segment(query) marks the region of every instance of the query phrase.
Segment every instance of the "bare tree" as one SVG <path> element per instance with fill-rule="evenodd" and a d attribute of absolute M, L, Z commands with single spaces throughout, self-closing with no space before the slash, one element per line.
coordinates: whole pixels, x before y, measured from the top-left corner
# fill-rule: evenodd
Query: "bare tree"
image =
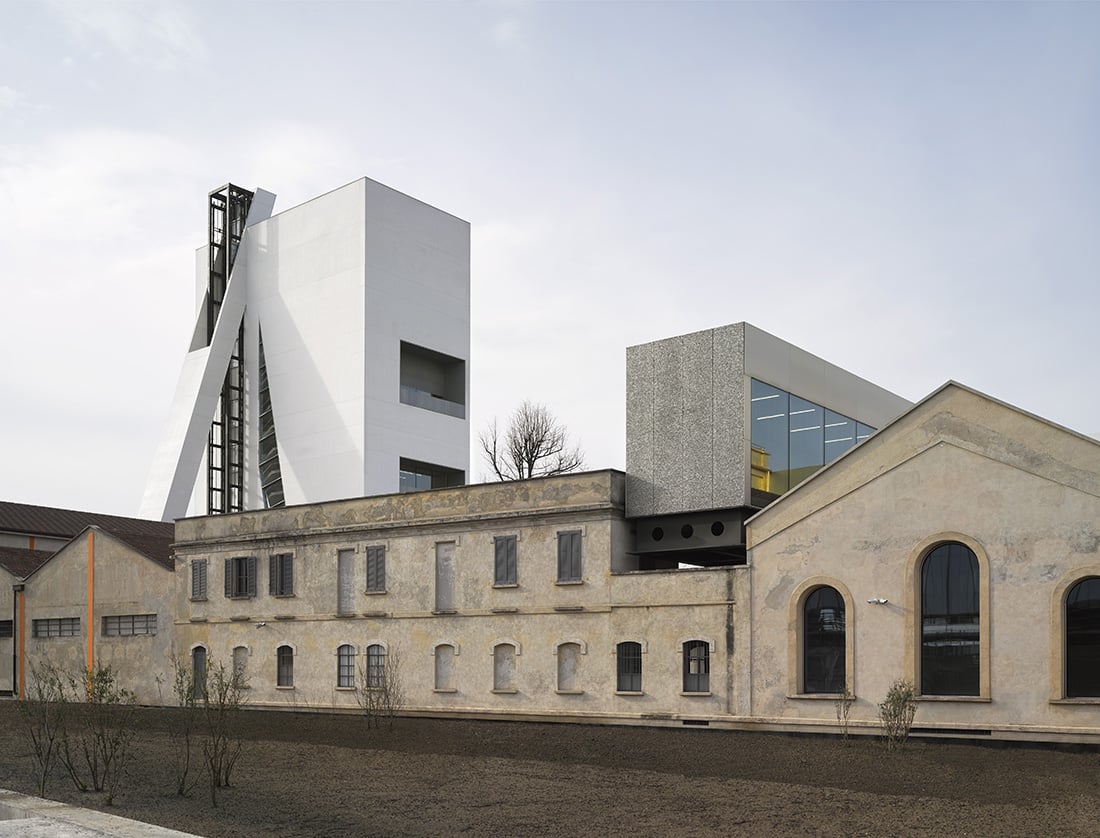
<path fill-rule="evenodd" d="M 501 481 L 518 480 L 568 473 L 584 468 L 583 453 L 577 444 L 571 446 L 567 429 L 544 405 L 525 400 L 512 414 L 507 428 L 501 433 L 495 420 L 479 434 L 479 440 L 483 455 L 496 478 Z"/>

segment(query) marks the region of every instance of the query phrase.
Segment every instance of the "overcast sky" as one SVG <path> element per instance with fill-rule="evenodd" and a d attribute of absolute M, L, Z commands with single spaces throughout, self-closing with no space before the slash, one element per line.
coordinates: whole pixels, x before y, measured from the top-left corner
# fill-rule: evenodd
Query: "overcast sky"
<path fill-rule="evenodd" d="M 228 181 L 277 193 L 276 212 L 365 175 L 472 222 L 472 430 L 526 398 L 547 402 L 583 444 L 591 468 L 624 467 L 625 346 L 744 319 L 914 401 L 952 378 L 1082 432 L 1100 433 L 1100 4 L 400 3 L 15 2 L 5 5 L 0 37 L 0 499 L 134 516 L 193 326 L 194 250 L 204 241 L 207 192 Z"/>

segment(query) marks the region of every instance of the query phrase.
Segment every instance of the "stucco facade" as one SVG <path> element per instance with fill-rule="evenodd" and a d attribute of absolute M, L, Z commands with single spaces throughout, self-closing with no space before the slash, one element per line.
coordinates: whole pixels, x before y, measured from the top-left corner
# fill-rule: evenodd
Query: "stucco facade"
<path fill-rule="evenodd" d="M 921 684 L 921 565 L 934 547 L 949 543 L 962 544 L 976 556 L 980 660 L 975 695 L 922 695 L 916 719 L 918 727 L 1005 738 L 1100 738 L 1100 698 L 1067 698 L 1065 683 L 1066 592 L 1076 583 L 1100 575 L 1100 444 L 963 387 L 950 383 L 865 443 L 749 521 L 750 560 L 753 570 L 752 621 L 752 715 L 778 724 L 835 728 L 833 696 L 808 694 L 802 682 L 805 595 L 824 585 L 838 590 L 845 600 L 847 687 L 857 697 L 851 715 L 857 724 L 875 725 L 878 704 L 896 678 Z"/>
<path fill-rule="evenodd" d="M 177 523 L 177 647 L 184 653 L 203 645 L 211 660 L 232 661 L 235 649 L 247 649 L 248 702 L 255 706 L 355 708 L 355 691 L 338 686 L 337 648 L 347 643 L 359 658 L 374 643 L 399 656 L 407 711 L 507 717 L 550 717 L 636 721 L 725 714 L 735 705 L 731 692 L 746 692 L 733 665 L 734 598 L 747 597 L 745 568 L 668 572 L 612 573 L 612 564 L 629 550 L 629 526 L 624 517 L 624 475 L 605 471 L 511 483 L 372 498 L 229 516 L 184 520 Z M 683 694 L 683 643 L 705 640 L 711 673 L 708 689 Z M 254 554 L 257 558 L 256 596 L 225 596 L 225 564 Z M 641 690 L 617 690 L 617 645 L 637 641 L 642 651 Z M 270 555 L 293 555 L 293 596 L 270 595 Z M 559 535 L 579 532 L 582 553 L 579 577 L 561 580 Z M 495 568 L 495 539 L 515 537 L 515 580 L 500 581 Z M 367 592 L 367 551 L 385 549 L 385 592 Z M 353 552 L 354 594 L 341 602 L 339 570 L 341 550 Z M 277 651 L 281 645 L 293 649 L 293 685 L 278 686 Z M 207 598 L 192 597 L 194 563 L 206 563 Z"/>

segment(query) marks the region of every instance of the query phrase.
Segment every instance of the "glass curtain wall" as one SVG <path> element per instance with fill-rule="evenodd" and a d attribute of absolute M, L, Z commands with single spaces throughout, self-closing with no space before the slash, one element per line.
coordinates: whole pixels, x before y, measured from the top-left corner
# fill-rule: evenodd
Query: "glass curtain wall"
<path fill-rule="evenodd" d="M 753 489 L 779 495 L 784 493 L 851 448 L 871 435 L 875 429 L 769 384 L 751 379 L 751 464 Z"/>

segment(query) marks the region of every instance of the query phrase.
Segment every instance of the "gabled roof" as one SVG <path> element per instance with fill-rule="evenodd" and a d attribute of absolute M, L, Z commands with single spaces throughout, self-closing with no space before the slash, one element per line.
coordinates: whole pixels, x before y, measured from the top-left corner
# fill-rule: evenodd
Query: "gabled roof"
<path fill-rule="evenodd" d="M 174 539 L 173 535 L 165 536 L 155 536 L 115 531 L 108 527 L 99 527 L 102 531 L 106 532 L 132 548 L 139 553 L 169 570 L 174 570 L 174 560 L 171 547 Z M 174 525 L 168 525 L 174 529 Z"/>
<path fill-rule="evenodd" d="M 53 555 L 52 551 L 0 546 L 0 566 L 14 577 L 22 579 L 35 571 Z"/>
<path fill-rule="evenodd" d="M 976 452 L 1019 469 L 1100 497 L 1100 442 L 962 384 L 950 380 L 873 435 L 814 474 L 749 519 L 750 542 L 756 542 L 846 494 L 933 445 L 944 443 Z"/>
<path fill-rule="evenodd" d="M 160 539 L 167 538 L 170 542 L 174 534 L 173 523 L 32 505 L 0 501 L 0 532 L 56 537 L 69 539 L 84 531 L 89 526 L 96 526 L 117 536 L 124 534 Z"/>

